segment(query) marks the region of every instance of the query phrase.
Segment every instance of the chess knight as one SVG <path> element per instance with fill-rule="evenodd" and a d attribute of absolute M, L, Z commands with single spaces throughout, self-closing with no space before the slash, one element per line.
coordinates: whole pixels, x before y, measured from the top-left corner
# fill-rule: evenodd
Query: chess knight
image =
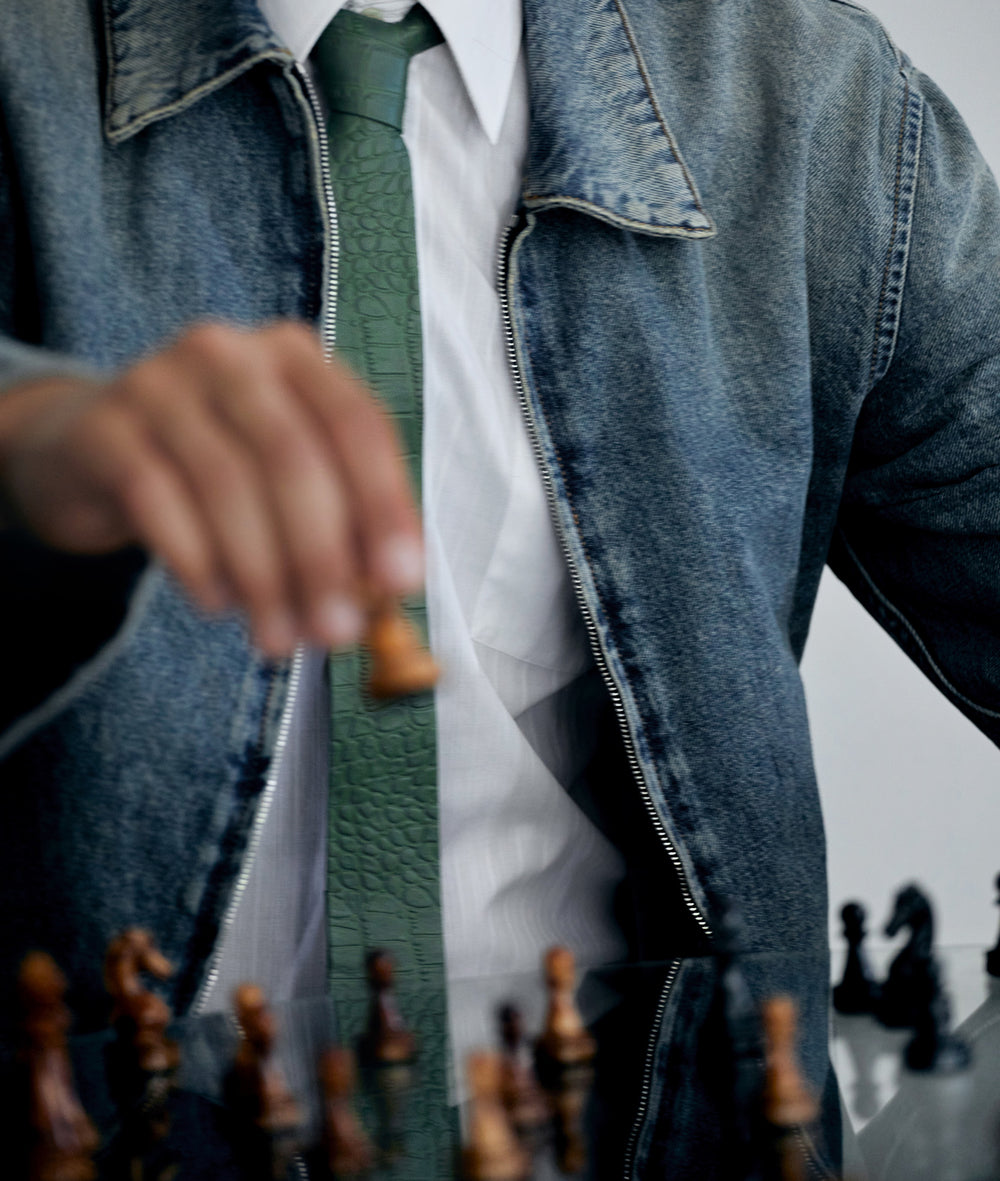
<path fill-rule="evenodd" d="M 962 121 L 865 11 L 837 0 L 763 0 L 750 6 L 697 0 L 523 0 L 531 126 L 513 221 L 496 276 L 509 330 L 511 371 L 590 644 L 595 756 L 573 794 L 625 858 L 621 917 L 634 959 L 662 961 L 708 951 L 726 903 L 739 901 L 747 950 L 782 953 L 746 976 L 756 1000 L 793 989 L 799 1005 L 801 1063 L 810 1088 L 827 1096 L 812 1171 L 835 1172 L 840 1133 L 827 1052 L 828 963 L 824 839 L 798 664 L 826 560 L 949 697 L 993 739 L 1000 738 L 1000 198 Z M 214 949 L 276 783 L 279 742 L 297 694 L 299 662 L 262 655 L 238 611 L 207 615 L 142 545 L 86 555 L 42 544 L 26 522 L 26 488 L 64 473 L 31 467 L 58 428 L 36 393 L 117 373 L 205 317 L 254 329 L 283 317 L 325 326 L 329 265 L 321 138 L 304 73 L 252 3 L 229 0 L 5 0 L 0 7 L 0 500 L 0 1015 L 8 1022 L 17 963 L 30 947 L 49 949 L 72 981 L 82 1031 L 107 1017 L 101 975 L 106 941 L 136 922 L 154 931 L 176 971 L 164 991 L 178 1014 L 199 1005 Z M 711 973 L 688 958 L 633 1009 L 636 1053 L 621 1069 L 618 1165 L 630 1177 L 715 1178 L 711 1055 L 699 1051 L 714 986 Z"/>

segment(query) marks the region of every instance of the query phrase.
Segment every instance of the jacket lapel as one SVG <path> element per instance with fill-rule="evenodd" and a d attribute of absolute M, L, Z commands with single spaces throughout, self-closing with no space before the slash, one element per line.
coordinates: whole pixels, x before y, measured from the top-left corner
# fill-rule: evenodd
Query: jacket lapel
<path fill-rule="evenodd" d="M 620 0 L 525 0 L 525 34 L 531 96 L 531 131 L 523 197 L 527 208 L 573 207 L 619 227 L 656 235 L 702 238 L 714 235 L 715 225 L 704 206 L 655 95 L 630 23 Z"/>
<path fill-rule="evenodd" d="M 178 3 L 166 3 L 162 0 L 103 0 L 108 60 L 104 108 L 105 135 L 113 142 L 124 140 L 151 123 L 185 108 L 264 58 L 290 62 L 292 53 L 277 41 L 253 0 L 182 0 Z"/>

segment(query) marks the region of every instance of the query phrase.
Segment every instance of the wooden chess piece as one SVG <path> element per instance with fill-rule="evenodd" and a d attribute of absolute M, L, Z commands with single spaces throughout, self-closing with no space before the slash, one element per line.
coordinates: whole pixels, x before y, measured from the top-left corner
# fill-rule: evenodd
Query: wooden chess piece
<path fill-rule="evenodd" d="M 27 1181 L 92 1181 L 98 1174 L 92 1157 L 100 1141 L 75 1092 L 67 1039 L 71 1018 L 64 1001 L 67 981 L 53 959 L 44 952 L 32 952 L 23 960 L 19 973 L 18 985 L 23 1017 L 22 1029 L 24 1040 L 21 1056 L 27 1072 L 30 1139 L 27 1164 Z"/>
<path fill-rule="evenodd" d="M 359 1057 L 362 1065 L 368 1070 L 377 1105 L 377 1143 L 381 1162 L 390 1165 L 405 1153 L 405 1124 L 408 1107 L 408 1096 L 413 1083 L 412 1064 L 417 1054 L 418 1044 L 416 1036 L 407 1025 L 397 1005 L 394 990 L 394 964 L 389 953 L 381 949 L 373 949 L 366 957 L 367 980 L 370 996 L 367 1025 L 358 1043 Z"/>
<path fill-rule="evenodd" d="M 518 1008 L 512 1004 L 505 1004 L 498 1012 L 501 1046 L 501 1099 L 516 1133 L 529 1150 L 538 1147 L 553 1114 L 549 1101 L 535 1077 L 531 1055 L 525 1043 L 522 1016 Z"/>
<path fill-rule="evenodd" d="M 596 1052 L 596 1042 L 587 1030 L 575 1003 L 575 958 L 568 948 L 557 946 L 547 950 L 544 959 L 544 973 L 549 999 L 543 1030 L 536 1043 L 536 1055 L 540 1069 L 562 1069 L 575 1066 L 586 1066 L 592 1062 Z"/>
<path fill-rule="evenodd" d="M 440 675 L 440 669 L 428 650 L 422 644 L 413 625 L 404 613 L 399 602 L 385 602 L 374 608 L 371 613 L 364 642 L 370 654 L 370 663 L 368 687 L 370 694 L 377 699 L 388 699 L 415 694 L 433 689 Z"/>
<path fill-rule="evenodd" d="M 867 961 L 863 947 L 866 913 L 861 903 L 852 902 L 845 905 L 841 910 L 842 928 L 848 949 L 842 980 L 833 988 L 832 999 L 835 1010 L 841 1014 L 850 1015 L 873 1013 L 877 1006 L 880 990 Z"/>
<path fill-rule="evenodd" d="M 765 1074 L 762 1101 L 764 1119 L 771 1130 L 775 1161 L 775 1181 L 806 1181 L 808 1164 L 797 1134 L 818 1118 L 819 1106 L 800 1069 L 796 1053 L 797 1025 L 797 1008 L 791 997 L 779 996 L 768 999 L 763 1005 L 762 1015 L 765 1043 Z"/>
<path fill-rule="evenodd" d="M 324 1103 L 323 1136 L 327 1166 L 333 1178 L 351 1178 L 361 1176 L 371 1171 L 375 1163 L 374 1148 L 363 1130 L 353 1107 L 352 1100 L 356 1086 L 356 1067 L 353 1053 L 345 1047 L 332 1047 L 325 1051 L 320 1060 L 319 1071 Z"/>
<path fill-rule="evenodd" d="M 297 1133 L 302 1121 L 299 1109 L 274 1058 L 277 1024 L 259 986 L 246 983 L 237 987 L 234 994 L 234 1012 L 242 1034 L 229 1077 L 229 1098 L 242 1116 L 250 1121 L 259 1134 L 262 1156 L 253 1152 L 254 1145 L 247 1143 L 256 1174 L 284 1181 L 291 1161 L 298 1149 Z"/>
<path fill-rule="evenodd" d="M 1000 978 L 1000 937 L 999 935 L 996 944 L 986 954 L 986 971 L 991 977 Z M 1000 874 L 995 880 L 995 887 L 998 893 L 996 904 L 1000 907 Z"/>
<path fill-rule="evenodd" d="M 180 1059 L 179 1047 L 166 1033 L 173 1015 L 165 1001 L 145 987 L 142 976 L 145 972 L 162 981 L 170 978 L 174 967 L 159 950 L 150 932 L 140 928 L 130 928 L 111 942 L 107 949 L 104 970 L 105 985 L 113 1001 L 111 1020 L 118 1034 L 118 1042 L 108 1050 L 109 1084 L 122 1112 L 123 1121 L 136 1153 L 141 1156 L 154 1144 L 164 1139 L 169 1131 L 170 1123 L 167 1105 Z"/>
<path fill-rule="evenodd" d="M 471 1093 L 468 1140 L 462 1152 L 462 1174 L 464 1181 L 526 1181 L 530 1167 L 530 1159 L 519 1142 L 501 1102 L 502 1063 L 499 1053 L 489 1051 L 470 1054 L 467 1062 L 468 1080 Z"/>
<path fill-rule="evenodd" d="M 376 948 L 368 954 L 366 961 L 367 977 L 370 993 L 370 1000 L 367 1027 L 359 1043 L 360 1057 L 366 1065 L 382 1065 L 408 1063 L 414 1059 L 417 1049 L 417 1040 L 400 1013 L 394 994 L 394 964 L 388 952 Z"/>

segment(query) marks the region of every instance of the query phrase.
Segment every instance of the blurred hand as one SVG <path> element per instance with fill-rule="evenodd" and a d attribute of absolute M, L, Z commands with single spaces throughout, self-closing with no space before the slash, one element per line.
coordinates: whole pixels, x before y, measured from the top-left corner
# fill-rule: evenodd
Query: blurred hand
<path fill-rule="evenodd" d="M 340 647 L 357 641 L 365 623 L 361 595 L 394 596 L 421 588 L 423 575 L 420 523 L 394 429 L 369 389 L 340 362 L 324 360 L 318 338 L 302 324 L 283 322 L 252 332 L 212 322 L 192 327 L 175 342 L 129 368 L 109 383 L 58 378 L 24 382 L 0 396 L 0 486 L 24 523 L 48 544 L 69 552 L 99 554 L 136 542 L 161 558 L 200 605 L 211 612 L 234 606 L 247 614 L 255 643 L 268 655 L 287 655 L 301 639 Z"/>

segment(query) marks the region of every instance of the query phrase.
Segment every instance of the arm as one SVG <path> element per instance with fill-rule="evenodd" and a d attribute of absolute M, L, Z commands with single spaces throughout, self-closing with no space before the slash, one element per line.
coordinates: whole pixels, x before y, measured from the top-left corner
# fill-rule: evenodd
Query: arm
<path fill-rule="evenodd" d="M 859 417 L 830 565 L 879 621 L 958 707 L 995 741 L 1000 741 L 1000 195 L 994 180 L 957 112 L 929 78 L 913 73 L 924 102 L 914 208 L 900 318 L 890 366 L 867 399 Z"/>

